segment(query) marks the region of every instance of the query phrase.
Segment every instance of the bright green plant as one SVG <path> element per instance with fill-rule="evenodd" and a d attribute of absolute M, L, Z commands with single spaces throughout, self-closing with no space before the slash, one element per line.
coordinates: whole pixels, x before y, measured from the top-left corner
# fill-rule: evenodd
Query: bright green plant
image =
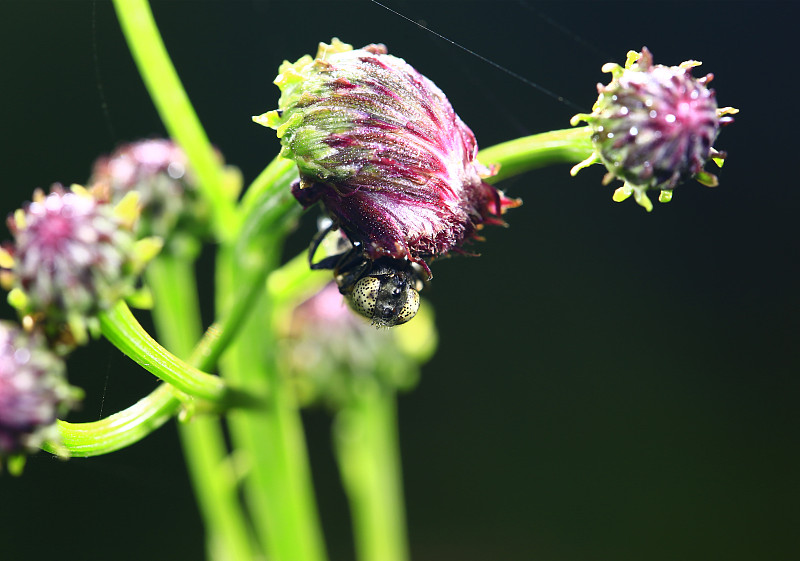
<path fill-rule="evenodd" d="M 155 146 L 166 154 L 167 165 L 122 187 L 115 184 L 114 158 L 134 158 L 135 145 L 97 164 L 92 185 L 35 194 L 33 203 L 16 212 L 13 224 L 16 246 L 0 251 L 1 280 L 22 321 L 0 325 L 0 351 L 11 356 L 0 367 L 0 436 L 0 447 L 10 471 L 21 473 L 25 455 L 38 447 L 65 457 L 103 455 L 134 444 L 170 420 L 177 418 L 187 464 L 206 526 L 208 557 L 220 560 L 320 561 L 327 558 L 315 504 L 300 415 L 301 407 L 323 403 L 335 416 L 334 439 L 344 487 L 350 500 L 357 552 L 362 560 L 401 561 L 408 558 L 397 433 L 396 394 L 414 387 L 421 366 L 435 351 L 437 337 L 431 307 L 423 301 L 415 318 L 403 326 L 378 330 L 342 307 L 341 294 L 350 284 L 329 285 L 330 273 L 310 269 L 305 254 L 283 263 L 279 260 L 284 240 L 301 218 L 298 190 L 325 182 L 336 191 L 355 178 L 354 163 L 366 153 L 353 151 L 336 161 L 322 143 L 351 133 L 354 121 L 338 118 L 337 106 L 309 117 L 308 106 L 333 99 L 356 52 L 341 42 L 283 67 L 277 81 L 286 96 L 258 121 L 278 129 L 285 148 L 245 190 L 235 168 L 227 167 L 209 141 L 170 62 L 146 0 L 116 0 L 115 5 L 127 42 L 171 139 Z M 490 186 L 503 179 L 555 163 L 590 164 L 598 161 L 609 167 L 608 181 L 617 177 L 626 181 L 614 200 L 630 195 L 650 211 L 649 189 L 670 193 L 679 181 L 694 177 L 709 183 L 712 176 L 701 169 L 710 157 L 720 164 L 724 155 L 710 147 L 732 108 L 719 109 L 704 81 L 690 76 L 691 62 L 677 67 L 654 66 L 647 50 L 630 54 L 627 65 L 608 67 L 614 80 L 602 89 L 593 114 L 576 116 L 590 126 L 551 131 L 511 141 L 457 158 L 470 166 L 472 186 L 487 197 L 468 210 L 478 226 L 496 219 L 505 207 L 517 205 Z M 63 358 L 78 345 L 89 344 L 91 337 L 103 336 L 163 383 L 133 406 L 97 422 L 73 423 L 58 420 L 80 396 L 66 381 Z M 202 331 L 194 267 L 202 243 L 216 247 L 215 323 Z M 362 255 L 367 265 L 389 256 L 418 262 L 421 282 L 430 257 L 456 250 L 473 231 L 467 230 L 437 250 L 425 252 L 409 246 L 402 255 Z M 152 308 L 158 339 L 144 331 L 128 305 Z M 346 216 L 333 213 L 352 242 L 369 243 L 369 231 L 348 230 Z M 34 379 L 37 416 L 19 406 Z M 176 185 L 167 176 L 181 183 L 180 190 L 155 204 L 151 194 Z M 396 161 L 383 159 L 369 177 L 386 177 Z M 402 97 L 393 101 L 401 115 L 408 111 L 425 113 Z M 345 69 L 332 82 L 322 73 L 336 62 Z M 469 138 L 463 127 L 447 140 Z M 47 274 L 54 272 L 68 283 L 59 286 Z M 449 162 L 455 145 L 448 146 L 441 160 Z M 405 73 L 406 62 L 391 62 Z M 371 54 L 388 56 L 372 45 Z M 446 97 L 438 108 L 447 115 Z M 134 283 L 143 274 L 144 290 Z M 668 89 L 678 80 L 683 90 Z"/>

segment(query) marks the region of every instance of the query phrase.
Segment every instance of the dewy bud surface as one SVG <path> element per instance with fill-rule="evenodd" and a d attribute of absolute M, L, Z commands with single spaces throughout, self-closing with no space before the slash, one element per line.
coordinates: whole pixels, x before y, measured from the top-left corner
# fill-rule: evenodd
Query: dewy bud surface
<path fill-rule="evenodd" d="M 660 199 L 666 203 L 677 185 L 693 177 L 703 184 L 715 187 L 718 178 L 702 169 L 710 158 L 720 164 L 725 155 L 712 147 L 722 125 L 733 120 L 725 115 L 736 113 L 734 108 L 718 108 L 715 92 L 707 87 L 713 75 L 695 79 L 690 70 L 700 62 L 690 61 L 671 67 L 653 64 L 651 53 L 644 47 L 641 53 L 630 52 L 625 67 L 609 63 L 602 70 L 612 73 L 612 81 L 607 85 L 598 84 L 599 97 L 590 115 L 575 115 L 573 123 L 584 120 L 591 126 L 595 153 L 590 159 L 577 166 L 574 171 L 595 162 L 602 162 L 609 171 L 605 183 L 617 177 L 626 183 L 615 195 L 615 200 L 622 200 L 633 193 L 640 204 L 649 210 L 653 207 L 645 193 L 649 190 L 661 190 Z"/>
<path fill-rule="evenodd" d="M 387 54 L 384 45 L 371 45 L 357 50 L 334 39 L 331 45 L 322 44 L 316 58 L 305 56 L 293 64 L 285 61 L 275 82 L 282 91 L 278 109 L 253 119 L 276 130 L 283 146 L 282 155 L 297 162 L 301 178 L 293 193 L 306 208 L 319 200 L 352 242 L 362 248 L 366 259 L 374 260 L 385 257 L 419 263 L 427 270 L 424 260 L 458 249 L 485 223 L 499 223 L 504 209 L 519 205 L 482 180 L 491 172 L 476 161 L 477 145 L 472 131 L 461 121 L 440 89 L 401 59 Z"/>

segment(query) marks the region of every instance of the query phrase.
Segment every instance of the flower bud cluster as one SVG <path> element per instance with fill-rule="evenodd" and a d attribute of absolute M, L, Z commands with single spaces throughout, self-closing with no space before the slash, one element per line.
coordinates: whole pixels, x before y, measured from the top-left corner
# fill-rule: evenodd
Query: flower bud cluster
<path fill-rule="evenodd" d="M 99 316 L 123 299 L 144 293 L 136 287 L 138 274 L 162 247 L 162 238 L 175 240 L 173 233 L 178 227 L 189 233 L 190 242 L 179 244 L 183 248 L 195 247 L 207 214 L 197 194 L 184 152 L 172 141 L 153 139 L 127 144 L 95 163 L 89 190 L 76 184 L 67 189 L 56 183 L 47 194 L 36 189 L 32 200 L 10 216 L 7 224 L 14 239 L 0 247 L 0 286 L 9 291 L 8 301 L 20 313 L 22 327 L 0 321 L 0 455 L 27 451 L 46 442 L 52 449 L 60 450 L 55 420 L 77 401 L 78 391 L 67 385 L 63 358 L 101 329 Z M 238 171 L 226 167 L 224 180 L 238 189 Z"/>
<path fill-rule="evenodd" d="M 99 332 L 98 314 L 133 293 L 137 274 L 160 247 L 159 241 L 152 239 L 135 240 L 133 229 L 139 212 L 136 193 L 130 193 L 113 206 L 108 201 L 104 190 L 88 190 L 78 185 L 67 189 L 56 183 L 47 194 L 37 189 L 32 200 L 9 217 L 7 224 L 14 240 L 0 248 L 0 285 L 9 292 L 8 299 L 23 319 L 20 328 L 9 322 L 0 322 L 0 456 L 28 452 L 47 442 L 56 452 L 60 449 L 56 418 L 78 402 L 80 391 L 67 385 L 64 358 L 77 345 L 87 343 L 89 332 Z"/>

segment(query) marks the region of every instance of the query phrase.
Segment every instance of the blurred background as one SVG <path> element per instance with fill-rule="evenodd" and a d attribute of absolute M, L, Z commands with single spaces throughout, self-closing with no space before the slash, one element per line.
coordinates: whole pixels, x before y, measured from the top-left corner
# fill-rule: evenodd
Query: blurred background
<path fill-rule="evenodd" d="M 252 123 L 249 117 L 277 107 L 278 89 L 271 83 L 283 58 L 294 60 L 334 36 L 357 46 L 380 41 L 439 85 L 484 147 L 519 136 L 567 126 L 573 113 L 591 108 L 605 61 L 624 62 L 626 50 L 649 47 L 658 63 L 673 65 L 690 58 L 704 61 L 696 75 L 713 72 L 719 103 L 743 110 L 715 145 L 730 154 L 715 190 L 693 183 L 678 187 L 672 202 L 647 213 L 631 201 L 615 204 L 597 166 L 571 179 L 566 164 L 505 181 L 501 188 L 525 202 L 506 216 L 511 227 L 487 229 L 480 258 L 455 258 L 434 264 L 435 280 L 425 294 L 435 307 L 441 342 L 418 387 L 400 400 L 401 438 L 412 556 L 415 561 L 533 560 L 538 561 L 794 560 L 800 558 L 798 319 L 799 307 L 797 139 L 796 4 L 789 2 L 613 2 L 413 1 L 385 0 L 393 9 L 568 100 L 562 103 L 370 1 L 157 1 L 152 6 L 169 52 L 212 142 L 251 180 L 279 150 L 274 133 Z M 132 61 L 109 2 L 3 0 L 0 4 L 0 124 L 0 213 L 12 212 L 39 186 L 86 181 L 92 161 L 122 142 L 165 134 Z M 60 462 L 43 453 L 30 458 L 23 478 L 0 477 L 0 538 L 3 559 L 203 559 L 202 529 L 185 473 L 175 427 L 171 424 L 129 449 L 108 456 Z M 78 351 L 69 363 L 70 380 L 88 393 L 83 407 L 70 420 L 95 420 L 127 406 L 154 388 L 154 379 L 106 344 Z M 331 561 L 354 559 L 348 514 L 332 454 L 327 413 L 311 412 L 305 420 Z M 311 213 L 286 249 L 288 257 L 305 249 L 314 227 Z M 3 301 L 2 318 L 14 317 Z"/>

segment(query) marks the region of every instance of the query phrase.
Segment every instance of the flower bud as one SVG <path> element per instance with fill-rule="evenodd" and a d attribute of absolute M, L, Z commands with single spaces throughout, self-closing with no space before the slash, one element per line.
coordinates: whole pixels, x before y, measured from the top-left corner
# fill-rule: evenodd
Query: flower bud
<path fill-rule="evenodd" d="M 85 341 L 87 323 L 96 313 L 109 307 L 132 292 L 136 275 L 149 255 L 143 255 L 144 247 L 153 245 L 152 240 L 135 241 L 131 229 L 136 219 L 135 196 L 126 197 L 116 208 L 100 201 L 84 188 L 76 185 L 68 192 L 59 185 L 54 185 L 49 196 L 37 190 L 32 201 L 7 220 L 15 243 L 3 249 L 0 264 L 8 269 L 3 281 L 12 289 L 8 300 L 25 315 L 58 330 L 67 323 L 78 343 Z"/>
<path fill-rule="evenodd" d="M 625 68 L 609 62 L 602 70 L 612 74 L 612 81 L 606 86 L 598 84 L 599 96 L 591 114 L 580 114 L 573 117 L 572 125 L 584 120 L 590 125 L 595 151 L 591 157 L 573 168 L 572 174 L 593 163 L 602 162 L 608 170 L 604 184 L 616 178 L 623 180 L 625 184 L 615 192 L 614 200 L 621 201 L 633 194 L 637 202 L 649 211 L 653 207 L 645 191 L 661 190 L 659 201 L 668 202 L 676 185 L 692 177 L 708 186 L 717 186 L 717 177 L 702 170 L 710 158 L 721 166 L 725 155 L 712 147 L 722 125 L 733 121 L 728 115 L 739 112 L 732 108 L 718 108 L 714 91 L 706 86 L 714 76 L 709 74 L 702 78 L 693 77 L 690 70 L 700 62 L 688 61 L 674 67 L 653 65 L 651 53 L 644 47 L 641 53 L 629 52 Z"/>
<path fill-rule="evenodd" d="M 350 309 L 334 283 L 330 283 L 311 297 L 294 308 L 281 340 L 281 359 L 285 371 L 291 375 L 301 403 L 308 404 L 322 401 L 330 405 L 337 406 L 347 401 L 366 379 L 399 389 L 408 388 L 416 382 L 419 364 L 428 360 L 434 351 L 436 343 L 436 332 L 430 312 L 425 305 L 414 323 L 391 330 L 376 330 Z"/>
<path fill-rule="evenodd" d="M 95 162 L 89 184 L 107 190 L 112 203 L 118 202 L 130 191 L 137 191 L 142 211 L 136 229 L 138 237 L 155 235 L 166 239 L 177 228 L 195 231 L 204 229 L 210 211 L 195 189 L 195 179 L 189 167 L 189 161 L 182 149 L 173 141 L 162 139 L 150 139 L 122 145 L 110 155 L 102 157 Z"/>
<path fill-rule="evenodd" d="M 63 360 L 46 348 L 44 338 L 37 334 L 28 334 L 10 322 L 0 321 L 0 456 L 36 450 L 46 441 L 58 446 L 58 432 L 55 423 L 58 416 L 64 414 L 75 405 L 80 397 L 80 390 L 68 385 L 65 375 L 65 366 Z"/>
<path fill-rule="evenodd" d="M 306 55 L 293 64 L 284 62 L 275 81 L 282 91 L 278 109 L 253 118 L 257 123 L 274 128 L 283 145 L 281 155 L 297 162 L 301 179 L 292 192 L 305 208 L 320 200 L 337 225 L 370 261 L 383 257 L 419 263 L 427 271 L 426 258 L 434 258 L 458 249 L 485 223 L 502 223 L 499 217 L 507 208 L 519 205 L 482 180 L 492 173 L 476 161 L 477 145 L 474 135 L 455 113 L 442 91 L 400 58 L 388 55 L 384 45 L 372 45 L 356 50 L 334 38 L 331 45 L 321 44 L 316 59 Z"/>

